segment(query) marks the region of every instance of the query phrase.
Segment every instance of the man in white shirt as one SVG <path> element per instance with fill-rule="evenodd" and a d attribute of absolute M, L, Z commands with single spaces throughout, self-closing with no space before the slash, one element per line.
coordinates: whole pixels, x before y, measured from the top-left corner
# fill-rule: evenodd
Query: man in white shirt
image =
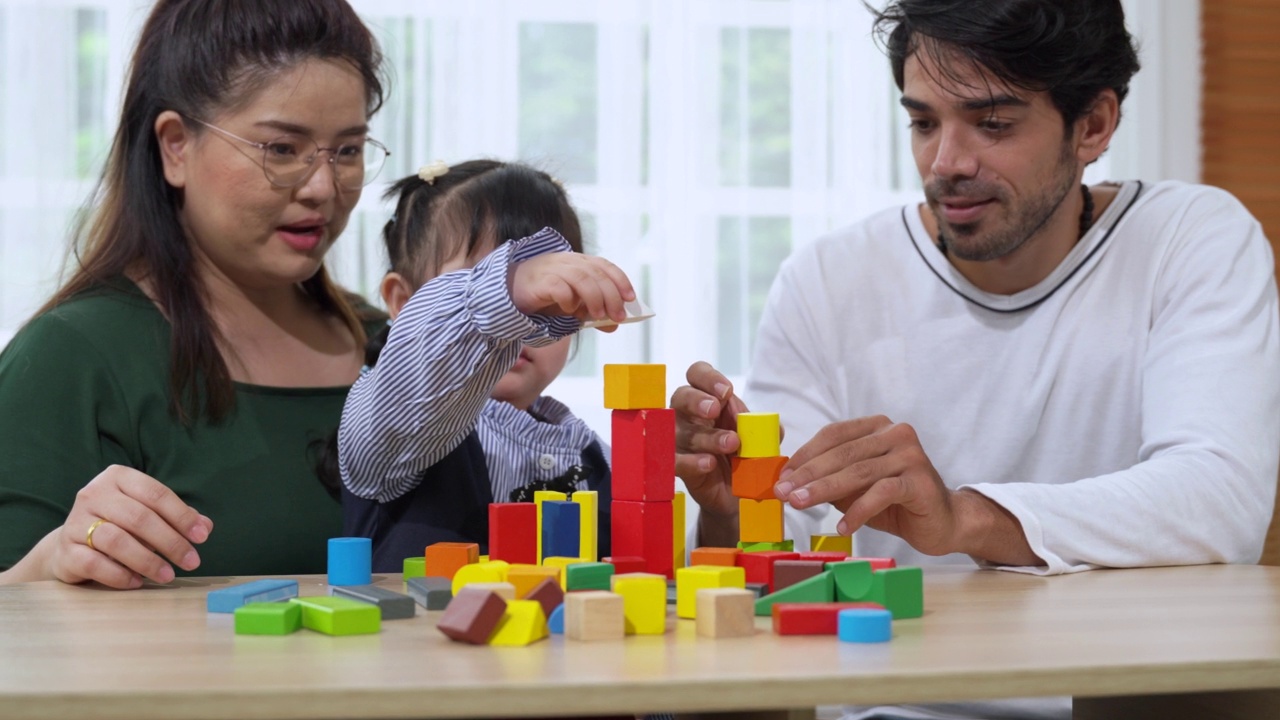
<path fill-rule="evenodd" d="M 1108 149 L 1137 60 L 1118 0 L 897 0 L 877 19 L 911 123 L 913 149 L 925 190 L 925 203 L 881 213 L 804 247 L 784 264 L 769 297 L 744 398 L 756 409 L 781 412 L 790 460 L 774 491 L 794 509 L 788 519 L 790 534 L 803 544 L 831 504 L 841 513 L 839 532 L 857 532 L 859 554 L 895 556 L 902 563 L 971 562 L 1046 575 L 1109 567 L 1257 561 L 1271 513 L 1280 458 L 1280 334 L 1272 253 L 1259 225 L 1234 198 L 1219 189 L 1176 183 L 1081 184 L 1084 168 Z M 699 362 L 671 400 L 678 413 L 678 474 L 717 502 L 703 504 L 702 543 L 731 545 L 736 539 L 727 458 L 739 448 L 734 417 L 747 407 L 717 370 Z"/>

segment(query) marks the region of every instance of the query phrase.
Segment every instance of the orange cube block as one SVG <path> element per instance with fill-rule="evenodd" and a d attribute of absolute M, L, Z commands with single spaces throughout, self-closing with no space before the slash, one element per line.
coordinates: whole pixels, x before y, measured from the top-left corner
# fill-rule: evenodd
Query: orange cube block
<path fill-rule="evenodd" d="M 440 542 L 425 547 L 425 575 L 433 577 L 442 577 L 452 580 L 457 571 L 465 565 L 477 563 L 479 559 L 479 547 L 477 543 Z"/>
<path fill-rule="evenodd" d="M 740 499 L 739 508 L 740 539 L 744 542 L 756 542 L 775 543 L 783 541 L 784 527 L 782 502 L 777 499 L 760 500 Z"/>
<path fill-rule="evenodd" d="M 689 563 L 690 566 L 707 565 L 732 567 L 737 565 L 737 557 L 742 551 L 736 548 L 702 547 L 692 550 Z"/>
<path fill-rule="evenodd" d="M 777 481 L 783 467 L 789 460 L 789 456 L 780 456 L 757 458 L 744 458 L 735 456 L 731 458 L 732 480 L 732 492 L 735 497 L 757 500 L 776 499 L 773 488 Z"/>

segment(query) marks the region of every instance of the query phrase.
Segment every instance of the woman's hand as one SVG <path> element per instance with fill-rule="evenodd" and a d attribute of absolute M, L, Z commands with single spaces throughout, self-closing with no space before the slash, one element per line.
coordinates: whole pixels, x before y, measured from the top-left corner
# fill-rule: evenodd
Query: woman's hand
<path fill-rule="evenodd" d="M 4 574 L 10 579 L 18 581 L 56 578 L 67 583 L 94 581 L 116 589 L 140 588 L 144 578 L 163 584 L 174 580 L 175 572 L 170 563 L 189 571 L 199 566 L 200 559 L 192 544 L 204 543 L 212 530 L 212 521 L 181 501 L 173 491 L 152 477 L 131 468 L 115 465 L 107 468 L 81 489 L 64 524 L 45 537 L 30 554 Z"/>
<path fill-rule="evenodd" d="M 527 315 L 550 315 L 573 316 L 583 321 L 610 319 L 617 323 L 627 318 L 624 303 L 634 300 L 636 296 L 631 283 L 623 271 L 604 258 L 571 252 L 556 252 L 536 256 L 515 265 L 510 284 L 512 300 L 518 310 Z"/>

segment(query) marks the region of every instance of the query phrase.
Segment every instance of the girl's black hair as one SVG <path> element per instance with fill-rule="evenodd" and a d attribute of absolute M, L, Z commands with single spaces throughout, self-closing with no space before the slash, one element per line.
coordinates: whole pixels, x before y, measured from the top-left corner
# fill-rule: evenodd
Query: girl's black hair
<path fill-rule="evenodd" d="M 547 173 L 521 163 L 483 159 L 462 162 L 428 182 L 416 174 L 402 178 L 390 186 L 383 197 L 396 203 L 393 217 L 385 224 L 382 234 L 389 261 L 389 271 L 403 275 L 415 288 L 436 275 L 443 264 L 465 250 L 466 257 L 473 257 L 478 251 L 529 236 L 549 226 L 561 234 L 576 253 L 584 250 L 580 223 L 563 187 Z M 341 495 L 336 433 L 329 438 L 317 462 L 317 472 L 323 485 L 336 497 Z M 367 342 L 365 366 L 374 367 L 389 334 L 389 325 Z"/>
<path fill-rule="evenodd" d="M 1102 90 L 1113 89 L 1122 104 L 1128 93 L 1130 80 L 1140 67 L 1132 38 L 1126 28 L 1121 0 L 894 0 L 882 11 L 873 10 L 877 33 L 888 54 L 898 89 L 904 89 L 904 68 L 908 57 L 923 50 L 946 81 L 959 82 L 967 70 L 978 67 L 1009 87 L 1037 92 L 1046 90 L 1068 129 L 1090 110 Z"/>

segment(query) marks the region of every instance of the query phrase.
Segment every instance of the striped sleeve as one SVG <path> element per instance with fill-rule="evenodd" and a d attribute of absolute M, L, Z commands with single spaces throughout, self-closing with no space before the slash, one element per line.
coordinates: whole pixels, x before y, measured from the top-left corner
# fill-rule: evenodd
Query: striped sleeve
<path fill-rule="evenodd" d="M 511 265 L 544 253 L 571 250 L 566 240 L 548 227 L 533 236 L 503 244 L 473 268 L 440 275 L 417 290 L 396 319 L 376 366 L 363 373 L 349 392 L 338 432 L 339 464 L 343 484 L 356 496 L 385 503 L 414 489 L 423 472 L 458 446 L 473 428 L 494 384 L 516 363 L 522 345 L 543 346 L 575 332 L 581 327 L 574 317 L 524 316 L 513 304 L 507 282 Z"/>

